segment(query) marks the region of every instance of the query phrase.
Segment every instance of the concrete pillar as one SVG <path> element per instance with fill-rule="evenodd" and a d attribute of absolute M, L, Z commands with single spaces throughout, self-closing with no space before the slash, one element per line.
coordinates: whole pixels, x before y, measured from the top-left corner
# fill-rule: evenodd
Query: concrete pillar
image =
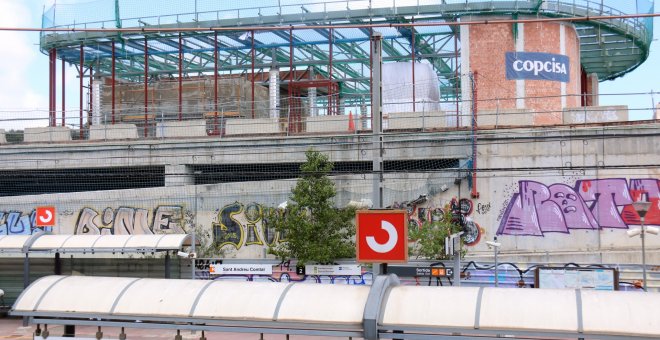
<path fill-rule="evenodd" d="M 595 72 L 587 75 L 587 92 L 588 94 L 586 100 L 586 106 L 599 106 L 599 83 L 598 76 Z"/>
<path fill-rule="evenodd" d="M 309 111 L 309 116 L 313 117 L 318 115 L 317 102 L 316 97 L 317 99 L 317 88 L 311 87 L 308 90 Z"/>
<path fill-rule="evenodd" d="M 279 70 L 275 68 L 270 70 L 269 75 L 269 114 L 270 118 L 279 118 L 280 94 L 280 89 L 278 81 L 279 74 Z"/>
<path fill-rule="evenodd" d="M 165 165 L 165 186 L 175 186 L 194 185 L 194 176 L 191 168 L 185 165 L 177 164 L 171 165 Z"/>
<path fill-rule="evenodd" d="M 368 111 L 365 98 L 363 97 L 362 96 L 360 107 L 360 119 L 361 125 L 360 123 L 361 130 L 367 130 L 368 128 L 368 124 L 367 111 Z"/>
<path fill-rule="evenodd" d="M 339 97 L 339 103 L 338 114 L 341 115 L 345 115 L 346 99 L 344 98 Z M 338 96 L 340 95 L 338 94 L 337 94 Z"/>
<path fill-rule="evenodd" d="M 655 120 L 659 120 L 660 118 L 660 104 L 659 102 L 656 106 L 654 117 Z"/>

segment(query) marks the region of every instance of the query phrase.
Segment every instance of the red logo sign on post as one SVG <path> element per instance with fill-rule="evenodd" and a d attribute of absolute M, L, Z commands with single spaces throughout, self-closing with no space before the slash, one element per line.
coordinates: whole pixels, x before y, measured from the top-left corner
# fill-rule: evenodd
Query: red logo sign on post
<path fill-rule="evenodd" d="M 36 214 L 35 218 L 36 226 L 38 227 L 55 226 L 55 207 L 51 206 L 41 206 L 36 208 Z"/>
<path fill-rule="evenodd" d="M 393 263 L 408 262 L 408 218 L 406 210 L 363 210 L 357 212 L 356 216 L 357 258 L 357 262 L 370 262 Z"/>

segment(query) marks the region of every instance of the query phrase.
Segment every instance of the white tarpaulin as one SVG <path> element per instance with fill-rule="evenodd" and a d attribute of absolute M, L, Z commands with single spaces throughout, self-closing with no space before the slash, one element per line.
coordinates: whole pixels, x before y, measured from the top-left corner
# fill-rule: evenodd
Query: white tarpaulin
<path fill-rule="evenodd" d="M 382 110 L 384 114 L 399 112 L 413 112 L 413 68 L 411 62 L 397 62 L 395 63 L 384 63 L 382 67 L 382 99 L 383 105 Z M 439 83 L 437 75 L 430 64 L 422 63 L 415 63 L 415 111 L 427 112 L 440 110 L 439 97 Z"/>

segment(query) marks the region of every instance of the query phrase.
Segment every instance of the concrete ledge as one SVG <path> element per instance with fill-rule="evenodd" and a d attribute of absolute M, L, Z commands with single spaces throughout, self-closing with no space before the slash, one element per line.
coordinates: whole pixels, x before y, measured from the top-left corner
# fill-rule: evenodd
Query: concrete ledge
<path fill-rule="evenodd" d="M 206 120 L 187 120 L 185 121 L 173 121 L 161 122 L 157 124 L 156 135 L 159 138 L 195 137 L 203 137 L 207 136 L 206 127 Z"/>
<path fill-rule="evenodd" d="M 35 128 L 24 128 L 24 141 L 29 143 L 34 142 L 55 142 L 70 141 L 72 140 L 71 133 L 70 129 L 66 127 L 39 127 Z"/>
<path fill-rule="evenodd" d="M 629 120 L 628 106 L 624 105 L 618 106 L 596 106 L 586 107 L 566 108 L 563 112 L 563 124 L 603 123 L 610 122 L 620 122 Z"/>
<path fill-rule="evenodd" d="M 345 115 L 335 115 L 331 116 L 324 116 L 306 117 L 306 132 L 311 133 L 338 132 L 349 132 L 349 116 Z"/>
<path fill-rule="evenodd" d="M 384 129 L 394 130 L 405 129 L 425 129 L 442 128 L 447 127 L 447 120 L 446 113 L 442 111 L 433 111 L 431 112 L 407 112 L 389 113 L 387 117 L 387 124 L 384 123 Z"/>
<path fill-rule="evenodd" d="M 478 111 L 477 118 L 477 125 L 481 127 L 516 126 L 529 126 L 534 125 L 534 113 L 527 109 L 502 109 L 500 110 L 484 110 Z"/>
<path fill-rule="evenodd" d="M 0 145 L 3 144 L 7 144 L 6 135 L 6 134 L 4 129 L 0 129 Z"/>
<path fill-rule="evenodd" d="M 136 139 L 138 138 L 137 128 L 135 124 L 131 124 L 121 123 L 123 124 L 105 125 L 92 125 L 90 128 L 89 140 L 113 140 Z"/>
<path fill-rule="evenodd" d="M 226 123 L 225 135 L 244 135 L 267 134 L 276 134 L 280 132 L 278 119 L 268 118 L 261 118 L 257 119 L 228 119 Z"/>

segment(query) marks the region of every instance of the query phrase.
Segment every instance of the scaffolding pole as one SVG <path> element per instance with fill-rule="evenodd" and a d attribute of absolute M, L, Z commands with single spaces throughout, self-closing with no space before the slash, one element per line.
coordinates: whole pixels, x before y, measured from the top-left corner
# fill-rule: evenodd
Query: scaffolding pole
<path fill-rule="evenodd" d="M 333 36 L 333 30 L 331 27 L 329 30 L 329 54 L 328 52 L 329 60 L 329 64 L 328 77 L 330 84 L 328 88 L 328 111 L 329 109 L 328 115 L 332 115 L 336 114 L 337 110 L 335 110 L 335 104 L 333 96 L 332 76 L 333 70 L 333 45 L 334 41 Z"/>
<path fill-rule="evenodd" d="M 88 113 L 87 122 L 88 126 L 92 126 L 93 108 L 93 99 L 94 101 L 93 94 L 93 66 L 90 65 L 89 70 L 90 74 L 89 79 L 89 98 Z"/>
<path fill-rule="evenodd" d="M 49 126 L 56 126 L 56 82 L 56 50 L 52 48 L 49 52 Z"/>
<path fill-rule="evenodd" d="M 116 75 L 116 50 L 115 43 L 114 39 L 110 42 L 112 43 L 112 47 L 111 51 L 112 55 L 111 68 L 112 68 L 111 73 L 111 113 L 112 125 L 116 124 L 115 123 L 115 112 L 116 108 L 115 105 Z"/>
<path fill-rule="evenodd" d="M 148 44 L 146 36 L 144 38 L 144 137 L 146 138 L 148 135 L 148 67 L 149 69 L 148 62 Z"/>
<path fill-rule="evenodd" d="M 255 38 L 255 32 L 253 29 L 251 32 L 251 115 L 254 120 L 255 117 Z"/>
<path fill-rule="evenodd" d="M 411 49 L 412 71 L 412 104 L 413 112 L 416 112 L 416 94 L 415 71 L 415 28 L 413 25 L 411 28 Z M 414 25 L 414 16 L 411 20 L 411 21 Z"/>
<path fill-rule="evenodd" d="M 214 34 L 214 130 L 214 134 L 219 134 L 218 125 L 218 58 L 218 35 L 217 30 Z"/>
<path fill-rule="evenodd" d="M 83 69 L 84 61 L 84 47 L 82 43 L 80 46 L 79 81 L 79 136 L 82 141 L 83 137 L 83 89 L 84 67 Z"/>
<path fill-rule="evenodd" d="M 291 27 L 289 31 L 289 68 L 288 97 L 289 95 L 288 104 L 288 112 L 287 116 L 290 121 L 290 117 L 292 109 L 292 95 L 293 73 L 293 60 L 294 56 L 293 43 L 293 27 Z"/>
<path fill-rule="evenodd" d="M 65 126 L 66 113 L 65 110 L 65 61 L 66 60 L 62 59 L 61 64 L 61 101 L 62 121 L 60 125 Z M 54 121 L 54 122 L 56 126 L 56 121 Z"/>
<path fill-rule="evenodd" d="M 178 120 L 181 121 L 182 119 L 182 77 L 183 61 L 182 38 L 181 32 L 178 35 L 178 57 L 179 55 L 178 62 Z"/>

